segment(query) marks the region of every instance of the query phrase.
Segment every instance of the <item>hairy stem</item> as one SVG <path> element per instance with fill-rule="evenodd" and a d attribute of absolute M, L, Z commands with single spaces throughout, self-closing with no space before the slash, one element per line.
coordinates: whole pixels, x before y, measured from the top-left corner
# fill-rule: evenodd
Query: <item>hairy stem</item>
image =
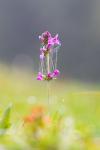
<path fill-rule="evenodd" d="M 50 73 L 50 54 L 48 52 L 47 57 L 47 73 Z M 50 85 L 49 81 L 47 81 L 47 85 L 48 97 L 48 106 L 50 103 Z"/>
<path fill-rule="evenodd" d="M 47 54 L 47 73 L 51 72 L 50 71 L 50 67 L 49 58 L 49 54 Z"/>

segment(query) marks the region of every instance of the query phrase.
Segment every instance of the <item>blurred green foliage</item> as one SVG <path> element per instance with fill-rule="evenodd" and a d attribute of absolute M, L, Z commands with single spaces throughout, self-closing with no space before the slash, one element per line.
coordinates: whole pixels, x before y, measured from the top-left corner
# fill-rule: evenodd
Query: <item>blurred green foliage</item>
<path fill-rule="evenodd" d="M 78 82 L 74 82 L 65 80 L 64 81 L 58 80 L 50 82 L 50 96 L 49 98 L 50 100 L 48 104 L 48 91 L 46 82 L 42 82 L 36 81 L 35 75 L 30 72 L 26 72 L 21 70 L 17 70 L 13 71 L 9 70 L 3 66 L 0 72 L 0 128 L 7 129 L 5 133 L 0 136 L 0 150 L 26 150 L 24 149 L 32 150 L 90 150 L 100 150 L 100 94 L 98 85 L 88 84 Z M 38 109 L 38 106 L 44 107 L 44 113 L 40 115 L 34 119 L 34 121 L 30 123 L 25 123 L 24 118 L 32 113 L 33 107 Z M 50 124 L 45 122 L 45 125 L 41 125 L 41 121 L 44 120 L 45 116 L 49 116 L 50 120 Z M 10 106 L 9 103 L 13 103 L 13 107 Z M 39 112 L 34 112 L 33 116 L 37 114 Z M 32 129 L 34 125 L 34 130 Z"/>
<path fill-rule="evenodd" d="M 6 132 L 6 128 L 7 130 L 10 126 L 10 115 L 11 107 L 11 103 L 5 110 L 2 116 L 1 115 L 0 126 L 0 132 L 1 130 L 0 135 L 1 135 L 5 133 Z"/>

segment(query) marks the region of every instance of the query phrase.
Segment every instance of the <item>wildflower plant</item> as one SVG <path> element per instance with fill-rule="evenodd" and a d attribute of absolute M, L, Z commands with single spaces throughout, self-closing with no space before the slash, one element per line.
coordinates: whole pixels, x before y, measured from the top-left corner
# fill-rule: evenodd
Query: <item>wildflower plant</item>
<path fill-rule="evenodd" d="M 58 50 L 61 45 L 61 43 L 59 39 L 58 34 L 55 35 L 55 37 L 52 37 L 50 33 L 47 31 L 43 32 L 45 33 L 41 33 L 43 34 L 39 36 L 40 42 L 41 42 L 40 53 L 40 63 L 39 72 L 37 78 L 37 80 L 41 80 L 39 81 L 44 80 L 49 81 L 53 79 L 56 79 L 59 75 L 60 73 L 58 69 L 57 68 L 57 58 Z"/>

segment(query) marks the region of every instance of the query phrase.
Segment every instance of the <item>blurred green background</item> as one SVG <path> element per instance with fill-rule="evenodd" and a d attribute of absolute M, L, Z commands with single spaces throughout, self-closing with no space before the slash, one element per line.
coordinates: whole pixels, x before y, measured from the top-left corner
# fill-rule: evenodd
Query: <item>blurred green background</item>
<path fill-rule="evenodd" d="M 63 149 L 68 150 L 100 150 L 100 120 L 99 122 L 100 114 L 100 95 L 99 88 L 100 90 L 99 84 L 87 84 L 73 80 L 58 80 L 52 81 L 48 83 L 50 88 L 49 95 L 49 104 L 48 101 L 48 86 L 46 81 L 42 82 L 36 81 L 36 75 L 31 73 L 30 71 L 20 70 L 16 69 L 12 73 L 7 66 L 1 65 L 0 78 L 0 115 L 2 120 L 3 113 L 7 106 L 11 103 L 12 107 L 9 120 L 11 124 L 7 131 L 3 135 L 0 129 L 0 146 L 1 150 L 5 149 L 9 150 L 14 149 L 19 150 L 23 149 L 48 150 L 59 150 Z M 49 115 L 51 119 L 51 124 L 48 128 L 46 123 L 46 127 L 39 126 L 39 123 L 36 121 L 32 124 L 36 126 L 38 133 L 38 138 L 35 139 L 33 136 L 34 130 L 31 131 L 32 136 L 28 132 L 31 128 L 29 123 L 27 129 L 23 125 L 24 118 L 31 113 L 32 108 L 35 107 L 37 108 L 39 106 L 46 107 L 45 115 Z M 38 113 L 37 111 L 35 115 Z"/>

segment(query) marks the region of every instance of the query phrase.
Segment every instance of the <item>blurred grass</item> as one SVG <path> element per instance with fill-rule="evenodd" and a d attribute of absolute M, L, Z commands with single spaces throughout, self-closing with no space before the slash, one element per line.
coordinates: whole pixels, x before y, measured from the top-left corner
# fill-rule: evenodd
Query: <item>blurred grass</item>
<path fill-rule="evenodd" d="M 83 138 L 79 140 L 70 147 L 69 150 L 99 150 L 100 148 L 100 94 L 99 83 L 98 85 L 81 83 L 80 82 L 63 80 L 57 80 L 50 83 L 50 103 L 48 106 L 48 96 L 47 83 L 45 82 L 40 82 L 36 80 L 36 75 L 33 73 L 27 70 L 27 71 L 19 69 L 18 68 L 13 71 L 1 64 L 0 69 L 0 112 L 2 112 L 9 103 L 13 103 L 13 107 L 11 115 L 11 122 L 17 126 L 30 111 L 34 105 L 43 105 L 47 107 L 47 110 L 50 115 L 54 120 L 54 121 L 57 125 L 57 119 L 60 115 L 64 120 L 66 117 L 70 117 L 74 119 L 75 123 L 75 129 L 79 131 L 81 134 L 81 138 Z M 23 149 L 27 146 L 27 149 L 31 149 L 25 143 L 20 141 L 21 140 L 17 138 L 17 136 L 8 138 L 10 137 L 5 136 L 5 137 L 0 138 L 0 142 L 1 150 L 6 149 L 14 149 L 18 150 Z M 85 145 L 82 148 L 81 145 Z M 65 149 L 63 148 L 58 148 L 61 149 Z"/>

